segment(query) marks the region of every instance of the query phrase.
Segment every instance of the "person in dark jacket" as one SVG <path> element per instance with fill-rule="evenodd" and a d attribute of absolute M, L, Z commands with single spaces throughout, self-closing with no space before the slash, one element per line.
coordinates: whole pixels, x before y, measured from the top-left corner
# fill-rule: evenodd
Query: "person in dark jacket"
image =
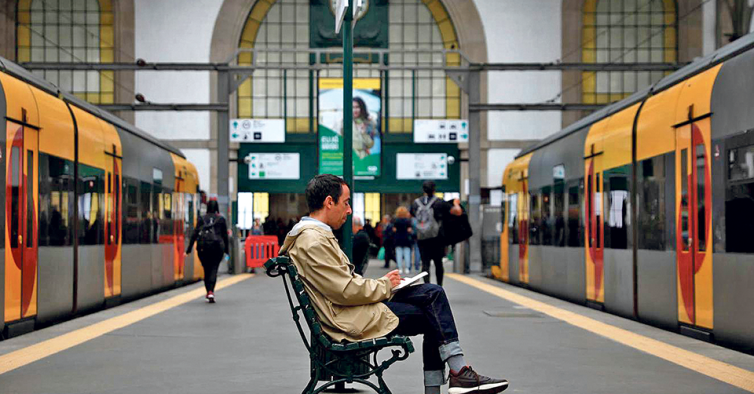
<path fill-rule="evenodd" d="M 217 278 L 217 271 L 224 254 L 228 254 L 228 247 L 229 245 L 227 224 L 225 219 L 219 212 L 219 206 L 216 200 L 210 200 L 207 205 L 207 214 L 200 218 L 193 232 L 185 254 L 191 253 L 192 247 L 197 240 L 202 230 L 206 227 L 211 229 L 220 240 L 221 245 L 218 245 L 202 250 L 197 246 L 197 253 L 204 270 L 204 278 L 205 288 L 207 292 L 206 297 L 207 301 L 211 303 L 215 302 L 214 290 Z"/>
<path fill-rule="evenodd" d="M 363 228 L 361 218 L 357 217 L 353 217 L 353 243 L 352 252 L 353 258 L 352 263 L 355 267 L 354 271 L 358 274 L 363 276 L 368 266 L 368 252 L 370 244 L 370 240 L 368 234 Z"/>
<path fill-rule="evenodd" d="M 393 224 L 393 241 L 395 248 L 395 252 L 398 269 L 400 274 L 409 274 L 411 270 L 411 249 L 413 237 L 413 228 L 408 209 L 403 206 L 399 206 L 396 211 L 396 218 Z"/>

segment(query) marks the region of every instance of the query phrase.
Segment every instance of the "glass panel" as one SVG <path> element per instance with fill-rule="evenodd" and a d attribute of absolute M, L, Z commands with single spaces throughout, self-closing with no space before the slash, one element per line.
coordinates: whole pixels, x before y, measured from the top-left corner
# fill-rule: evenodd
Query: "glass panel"
<path fill-rule="evenodd" d="M 566 242 L 565 225 L 565 194 L 566 190 L 564 181 L 556 181 L 553 189 L 554 223 L 553 246 L 564 247 Z"/>
<path fill-rule="evenodd" d="M 551 187 L 546 187 L 542 189 L 541 202 L 541 209 L 542 213 L 541 222 L 541 245 L 552 245 L 552 240 L 553 218 L 551 212 Z"/>
<path fill-rule="evenodd" d="M 598 172 L 595 177 L 595 185 L 594 202 L 595 216 L 594 229 L 595 247 L 599 249 L 602 247 L 601 237 L 602 213 L 602 207 L 601 178 Z"/>
<path fill-rule="evenodd" d="M 592 226 L 593 221 L 592 218 L 594 203 L 594 197 L 590 198 L 587 198 L 585 211 L 586 215 L 586 225 L 588 236 L 588 246 L 591 248 L 594 244 L 594 230 Z M 588 195 L 594 196 L 593 191 L 593 186 L 594 184 L 592 176 L 587 176 L 587 191 Z"/>
<path fill-rule="evenodd" d="M 508 225 L 510 230 L 509 233 L 509 242 L 512 244 L 518 244 L 518 193 L 510 193 L 509 196 L 508 208 L 509 210 L 508 219 L 509 217 Z"/>
<path fill-rule="evenodd" d="M 638 219 L 638 248 L 649 250 L 665 250 L 666 246 L 665 185 L 665 174 L 664 155 L 639 162 L 637 178 Z"/>
<path fill-rule="evenodd" d="M 32 150 L 27 150 L 27 156 L 26 167 L 27 171 L 26 182 L 26 224 L 27 228 L 26 235 L 26 247 L 30 248 L 33 247 L 33 235 L 34 205 L 34 192 L 33 188 L 34 174 L 34 154 Z"/>
<path fill-rule="evenodd" d="M 11 195 L 11 220 L 10 243 L 12 248 L 16 248 L 19 246 L 18 239 L 20 231 L 19 227 L 20 213 L 20 203 L 19 196 L 21 173 L 20 175 L 21 165 L 20 151 L 18 147 L 12 147 L 11 152 Z"/>
<path fill-rule="evenodd" d="M 540 199 L 536 192 L 530 194 L 530 212 L 529 245 L 540 245 L 540 208 L 539 203 Z"/>
<path fill-rule="evenodd" d="M 689 232 L 689 214 L 688 178 L 688 150 L 684 148 L 681 152 L 680 164 L 681 168 L 681 210 L 679 214 L 681 215 L 681 229 L 682 245 L 683 251 L 688 251 L 691 238 Z"/>
<path fill-rule="evenodd" d="M 567 237 L 568 239 L 567 246 L 572 247 L 582 247 L 583 245 L 581 213 L 580 211 L 583 195 L 583 180 L 579 180 L 580 185 L 574 182 L 569 183 L 568 194 L 568 230 Z"/>
<path fill-rule="evenodd" d="M 697 179 L 696 201 L 697 209 L 697 216 L 696 220 L 698 248 L 699 251 L 706 251 L 706 214 L 705 193 L 706 189 L 705 148 L 703 144 L 698 144 L 696 147 L 696 166 L 695 170 Z"/>
<path fill-rule="evenodd" d="M 730 150 L 729 153 L 728 176 L 730 181 L 736 181 L 750 179 L 754 178 L 754 145 Z"/>

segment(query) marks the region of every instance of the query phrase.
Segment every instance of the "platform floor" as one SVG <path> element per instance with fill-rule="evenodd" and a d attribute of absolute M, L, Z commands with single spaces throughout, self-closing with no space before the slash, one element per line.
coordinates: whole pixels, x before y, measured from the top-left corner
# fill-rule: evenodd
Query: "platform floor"
<path fill-rule="evenodd" d="M 281 279 L 258 275 L 220 276 L 216 304 L 204 303 L 202 283 L 177 289 L 5 341 L 0 342 L 0 394 L 71 393 L 300 393 L 308 381 L 309 360 L 291 318 Z M 453 309 L 467 361 L 480 373 L 510 379 L 509 393 L 579 393 L 754 393 L 754 357 L 478 276 L 448 274 L 444 284 Z M 417 352 L 407 360 L 393 365 L 384 375 L 393 394 L 422 393 L 421 337 L 413 339 Z M 385 274 L 380 262 L 373 261 L 367 276 L 376 277 Z"/>

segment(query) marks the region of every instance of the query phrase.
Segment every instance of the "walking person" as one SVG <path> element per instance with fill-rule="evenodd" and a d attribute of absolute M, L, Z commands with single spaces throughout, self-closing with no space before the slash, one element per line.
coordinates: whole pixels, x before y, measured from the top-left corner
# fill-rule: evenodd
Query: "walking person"
<path fill-rule="evenodd" d="M 368 234 L 362 225 L 362 219 L 354 215 L 352 223 L 353 230 L 352 255 L 353 256 L 352 263 L 355 267 L 354 272 L 363 276 L 368 266 L 368 252 L 370 245 L 370 240 Z"/>
<path fill-rule="evenodd" d="M 430 262 L 434 261 L 437 284 L 442 286 L 444 271 L 442 258 L 445 254 L 445 243 L 440 235 L 440 228 L 444 217 L 451 215 L 460 216 L 463 212 L 457 199 L 452 204 L 444 201 L 434 195 L 436 187 L 434 181 L 425 181 L 422 186 L 424 195 L 414 201 L 411 207 L 411 215 L 417 219 L 417 237 L 422 263 L 422 271 L 430 272 Z M 424 277 L 425 283 L 430 283 L 429 275 Z"/>
<path fill-rule="evenodd" d="M 384 249 L 384 259 L 385 263 L 383 268 L 390 268 L 390 260 L 396 260 L 395 255 L 395 246 L 393 236 L 393 229 L 392 218 L 388 215 L 384 215 L 382 222 L 382 246 Z"/>
<path fill-rule="evenodd" d="M 217 271 L 224 254 L 228 256 L 228 233 L 226 220 L 219 212 L 219 206 L 216 200 L 210 200 L 207 205 L 207 214 L 200 218 L 193 232 L 185 254 L 191 253 L 194 242 L 197 242 L 197 253 L 204 270 L 204 281 L 207 301 L 211 303 L 215 302 L 214 290 L 217 278 Z"/>
<path fill-rule="evenodd" d="M 407 208 L 403 206 L 399 206 L 396 211 L 396 218 L 393 225 L 393 242 L 395 246 L 395 250 L 397 266 L 400 274 L 409 274 L 411 270 L 411 250 L 413 234 L 413 230 L 409 212 Z"/>

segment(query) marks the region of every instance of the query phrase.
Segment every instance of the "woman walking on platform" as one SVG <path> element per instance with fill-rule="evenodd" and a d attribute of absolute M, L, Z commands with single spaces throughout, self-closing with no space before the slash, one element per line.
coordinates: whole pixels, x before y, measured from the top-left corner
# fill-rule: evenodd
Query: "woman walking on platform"
<path fill-rule="evenodd" d="M 215 302 L 214 292 L 219 264 L 223 258 L 223 254 L 228 254 L 228 234 L 227 225 L 225 219 L 219 212 L 219 207 L 216 200 L 210 200 L 207 205 L 207 214 L 200 218 L 193 232 L 185 254 L 188 255 L 191 251 L 194 242 L 197 242 L 197 250 L 198 256 L 204 269 L 204 279 L 205 287 L 207 292 L 206 297 L 207 301 L 211 303 Z"/>
<path fill-rule="evenodd" d="M 395 247 L 396 258 L 398 269 L 400 274 L 409 274 L 411 269 L 411 250 L 413 234 L 413 227 L 411 221 L 409 212 L 406 207 L 401 206 L 396 209 L 396 218 L 393 225 L 393 239 Z"/>

